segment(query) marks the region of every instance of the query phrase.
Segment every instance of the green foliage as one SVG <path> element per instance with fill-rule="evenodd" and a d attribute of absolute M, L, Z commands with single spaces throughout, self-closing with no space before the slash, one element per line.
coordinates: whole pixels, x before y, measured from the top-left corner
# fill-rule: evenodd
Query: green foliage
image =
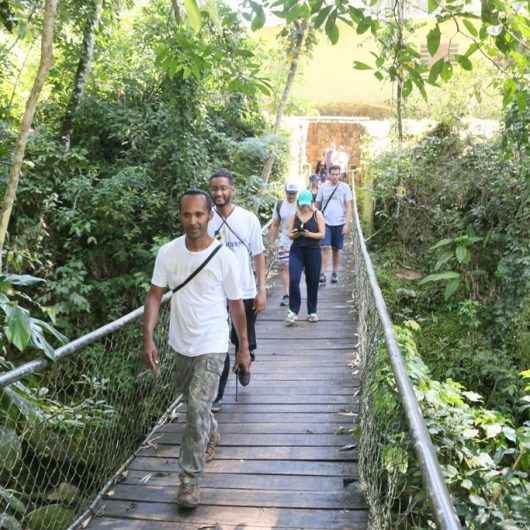
<path fill-rule="evenodd" d="M 528 521 L 530 490 L 528 475 L 530 467 L 530 421 L 527 413 L 517 422 L 499 412 L 487 409 L 479 404 L 482 400 L 479 394 L 465 390 L 464 386 L 450 379 L 441 382 L 432 378 L 429 369 L 418 353 L 412 330 L 419 330 L 418 324 L 408 320 L 404 326 L 395 326 L 397 338 L 424 417 L 458 513 L 467 529 L 486 530 L 524 529 Z M 425 524 L 430 515 L 424 496 L 417 460 L 411 447 L 408 453 L 398 449 L 404 446 L 399 436 L 408 429 L 399 410 L 397 387 L 387 363 L 387 352 L 383 348 L 379 351 L 378 376 L 372 383 L 376 394 L 375 405 L 382 407 L 381 411 L 401 424 L 402 429 L 386 439 L 383 454 L 388 472 L 398 471 L 405 486 L 400 487 L 408 498 L 407 516 L 417 524 L 421 521 Z M 526 392 L 519 396 L 521 403 L 528 404 L 529 397 Z M 393 397 L 395 405 L 390 406 Z M 526 371 L 522 376 L 529 377 Z"/>
<path fill-rule="evenodd" d="M 269 149 L 277 153 L 272 180 L 280 178 L 285 168 L 286 140 L 263 135 L 265 124 L 259 105 L 258 92 L 267 87 L 256 75 L 260 62 L 254 42 L 249 38 L 236 13 L 222 6 L 217 17 L 202 13 L 202 29 L 192 32 L 186 24 L 175 24 L 170 2 L 155 1 L 124 16 L 123 25 L 108 17 L 98 37 L 98 52 L 93 67 L 93 75 L 76 117 L 72 146 L 67 153 L 58 134 L 70 85 L 63 72 L 75 69 L 76 49 L 60 39 L 71 33 L 76 43 L 80 43 L 84 19 L 66 14 L 73 5 L 65 3 L 55 69 L 51 74 L 53 90 L 40 111 L 28 149 L 28 160 L 18 193 L 5 260 L 10 271 L 35 273 L 47 280 L 46 286 L 36 289 L 36 299 L 68 335 L 76 336 L 116 318 L 143 301 L 157 248 L 155 242 L 179 235 L 178 197 L 185 189 L 194 186 L 206 188 L 208 175 L 219 166 L 236 171 L 239 202 L 257 212 L 265 220 L 272 210 L 273 194 L 257 179 Z M 0 152 L 9 153 L 13 140 L 12 130 L 8 124 L 6 136 L 0 139 Z"/>
<path fill-rule="evenodd" d="M 289 24 L 300 18 L 310 19 L 317 29 L 322 27 L 333 44 L 340 38 L 336 20 L 341 20 L 355 29 L 358 34 L 370 32 L 379 45 L 379 52 L 374 54 L 374 75 L 380 80 L 400 81 L 405 99 L 415 89 L 427 100 L 427 84 L 436 86 L 439 81 L 447 82 L 451 80 L 456 64 L 466 72 L 473 68 L 473 55 L 482 55 L 495 65 L 499 76 L 505 107 L 514 102 L 522 113 L 528 108 L 525 96 L 519 94 L 526 89 L 529 60 L 527 43 L 530 36 L 530 22 L 528 3 L 505 0 L 486 0 L 481 2 L 482 10 L 480 16 L 474 15 L 468 2 L 428 0 L 428 12 L 431 16 L 425 44 L 430 55 L 435 56 L 440 47 L 441 37 L 440 24 L 450 22 L 454 33 L 464 35 L 471 42 L 465 53 L 456 56 L 456 61 L 442 57 L 428 69 L 422 62 L 418 50 L 408 42 L 407 35 L 419 28 L 408 14 L 406 1 L 396 1 L 381 14 L 373 7 L 377 2 L 366 1 L 354 7 L 348 2 L 338 0 L 328 3 L 317 0 L 302 2 L 287 0 L 266 0 L 265 5 L 273 9 L 273 13 L 283 19 Z M 259 17 L 258 27 L 263 26 L 263 8 L 255 2 L 250 2 L 247 15 L 250 19 Z M 354 66 L 365 70 L 368 65 L 358 62 Z M 475 21 L 480 24 L 479 29 L 475 25 Z"/>
<path fill-rule="evenodd" d="M 413 318 L 423 325 L 417 339 L 422 355 L 436 378 L 451 377 L 473 390 L 487 397 L 487 405 L 518 417 L 516 398 L 521 386 L 518 372 L 527 368 L 530 358 L 529 312 L 530 296 L 530 247 L 527 228 L 530 224 L 530 183 L 527 158 L 509 156 L 499 138 L 486 142 L 463 140 L 442 123 L 417 143 L 383 156 L 367 165 L 366 170 L 372 175 L 375 198 L 375 237 L 371 239 L 371 250 L 375 253 L 381 285 L 395 323 Z M 408 278 L 400 274 L 403 267 L 417 272 L 421 280 Z"/>
<path fill-rule="evenodd" d="M 66 341 L 66 337 L 59 332 L 46 321 L 31 316 L 29 310 L 20 305 L 18 301 L 22 301 L 26 304 L 30 303 L 42 312 L 43 308 L 39 304 L 35 304 L 31 297 L 26 293 L 14 288 L 16 287 L 35 286 L 44 280 L 28 275 L 0 274 L 0 309 L 4 312 L 3 332 L 0 332 L 0 339 L 5 339 L 7 343 L 12 345 L 21 353 L 30 347 L 41 351 L 48 357 L 53 360 L 55 356 L 54 349 L 48 341 L 45 335 L 52 335 L 61 343 Z M 8 351 L 4 345 L 4 354 L 15 356 L 15 350 Z"/>

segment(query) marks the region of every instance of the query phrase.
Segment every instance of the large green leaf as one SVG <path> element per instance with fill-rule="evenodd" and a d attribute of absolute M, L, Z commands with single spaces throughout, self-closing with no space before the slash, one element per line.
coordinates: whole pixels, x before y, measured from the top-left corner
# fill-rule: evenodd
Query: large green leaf
<path fill-rule="evenodd" d="M 266 18 L 264 10 L 262 6 L 258 4 L 256 4 L 255 11 L 255 15 L 253 19 L 252 18 L 251 29 L 254 31 L 261 29 L 264 25 L 266 20 Z"/>
<path fill-rule="evenodd" d="M 333 8 L 333 6 L 326 6 L 325 8 L 321 10 L 315 18 L 313 22 L 313 26 L 317 29 L 320 28 L 327 19 L 328 16 Z"/>
<path fill-rule="evenodd" d="M 460 283 L 460 278 L 456 278 L 454 279 L 453 279 L 448 282 L 444 291 L 444 299 L 447 300 L 458 290 Z"/>
<path fill-rule="evenodd" d="M 34 285 L 40 283 L 45 283 L 44 279 L 29 275 L 1 274 L 0 277 L 0 281 L 5 281 L 11 284 L 11 285 L 24 286 Z"/>
<path fill-rule="evenodd" d="M 425 277 L 419 281 L 420 286 L 421 285 L 432 282 L 452 280 L 460 278 L 460 274 L 456 272 L 452 271 L 446 271 L 446 272 L 431 274 Z"/>
<path fill-rule="evenodd" d="M 6 322 L 4 329 L 7 339 L 21 351 L 22 351 L 27 347 L 31 340 L 32 333 L 30 317 L 28 311 L 16 305 L 8 306 Z"/>
<path fill-rule="evenodd" d="M 327 20 L 325 27 L 326 33 L 333 45 L 337 43 L 339 38 L 339 31 L 336 22 L 335 16 L 330 16 Z"/>
<path fill-rule="evenodd" d="M 436 83 L 436 82 L 438 78 L 441 74 L 443 70 L 445 62 L 445 58 L 441 58 L 435 62 L 431 67 L 429 74 L 428 81 L 432 84 Z"/>
<path fill-rule="evenodd" d="M 373 68 L 368 65 L 362 62 L 358 61 L 354 61 L 353 66 L 354 69 L 361 70 L 370 70 Z"/>
<path fill-rule="evenodd" d="M 472 36 L 476 37 L 478 36 L 478 32 L 474 25 L 473 26 L 472 22 L 467 19 L 464 18 L 463 23 L 466 28 Z"/>
<path fill-rule="evenodd" d="M 440 44 L 441 36 L 441 31 L 438 25 L 430 31 L 427 36 L 427 48 L 431 56 L 434 56 L 437 52 L 439 48 Z"/>
<path fill-rule="evenodd" d="M 428 0 L 428 13 L 431 13 L 437 9 L 440 3 L 440 0 Z"/>
<path fill-rule="evenodd" d="M 458 62 L 463 69 L 468 71 L 472 70 L 472 64 L 468 57 L 464 55 L 456 55 L 456 58 Z"/>
<path fill-rule="evenodd" d="M 188 16 L 188 20 L 189 24 L 194 31 L 198 31 L 201 27 L 202 23 L 201 14 L 199 7 L 196 0 L 183 0 L 184 5 L 186 12 Z"/>
<path fill-rule="evenodd" d="M 455 254 L 458 262 L 461 264 L 468 264 L 471 258 L 471 254 L 470 253 L 466 247 L 462 245 L 460 245 L 456 247 L 456 249 Z"/>

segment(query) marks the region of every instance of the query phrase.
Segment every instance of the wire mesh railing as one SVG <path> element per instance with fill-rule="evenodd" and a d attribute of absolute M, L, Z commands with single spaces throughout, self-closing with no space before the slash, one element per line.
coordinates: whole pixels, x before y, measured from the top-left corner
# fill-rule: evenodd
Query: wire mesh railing
<path fill-rule="evenodd" d="M 461 530 L 460 525 L 448 493 L 438 461 L 393 331 L 392 325 L 364 240 L 354 193 L 353 224 L 353 298 L 358 317 L 357 325 L 358 341 L 355 350 L 361 383 L 359 419 L 359 471 L 362 487 L 370 512 L 370 530 L 393 530 L 439 528 L 443 530 Z"/>
<path fill-rule="evenodd" d="M 160 376 L 145 370 L 142 358 L 143 343 L 139 321 L 143 311 L 137 310 L 126 317 L 122 325 L 115 331 L 100 329 L 82 338 L 85 346 L 74 355 L 66 355 L 58 349 L 59 359 L 41 372 L 26 373 L 27 367 L 0 375 L 0 528 L 11 530 L 33 529 L 62 530 L 70 526 L 87 508 L 104 485 L 135 452 L 150 431 L 157 426 L 162 416 L 178 404 L 172 356 L 167 345 L 169 306 L 166 302 L 161 310 L 156 339 L 161 356 Z"/>

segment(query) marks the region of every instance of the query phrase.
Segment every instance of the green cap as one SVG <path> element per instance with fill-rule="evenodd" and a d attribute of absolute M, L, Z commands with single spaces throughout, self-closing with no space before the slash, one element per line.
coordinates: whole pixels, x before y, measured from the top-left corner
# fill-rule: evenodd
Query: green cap
<path fill-rule="evenodd" d="M 301 206 L 306 205 L 311 206 L 313 202 L 313 197 L 312 193 L 308 190 L 303 190 L 299 193 L 297 201 L 299 206 Z"/>

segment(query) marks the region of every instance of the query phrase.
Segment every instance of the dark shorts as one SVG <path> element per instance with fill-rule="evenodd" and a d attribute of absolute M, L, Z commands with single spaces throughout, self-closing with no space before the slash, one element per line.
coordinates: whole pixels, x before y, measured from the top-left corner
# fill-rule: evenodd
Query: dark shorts
<path fill-rule="evenodd" d="M 326 225 L 325 237 L 321 242 L 321 246 L 330 246 L 338 250 L 342 250 L 344 245 L 344 237 L 342 233 L 343 227 L 345 225 L 332 226 Z"/>
<path fill-rule="evenodd" d="M 249 350 L 253 359 L 254 359 L 254 351 L 257 347 L 255 326 L 257 314 L 253 309 L 254 299 L 243 299 L 245 309 L 247 324 L 247 330 L 249 346 Z M 232 324 L 231 335 L 231 341 L 235 346 L 237 352 L 239 348 L 239 343 L 236 331 Z"/>

